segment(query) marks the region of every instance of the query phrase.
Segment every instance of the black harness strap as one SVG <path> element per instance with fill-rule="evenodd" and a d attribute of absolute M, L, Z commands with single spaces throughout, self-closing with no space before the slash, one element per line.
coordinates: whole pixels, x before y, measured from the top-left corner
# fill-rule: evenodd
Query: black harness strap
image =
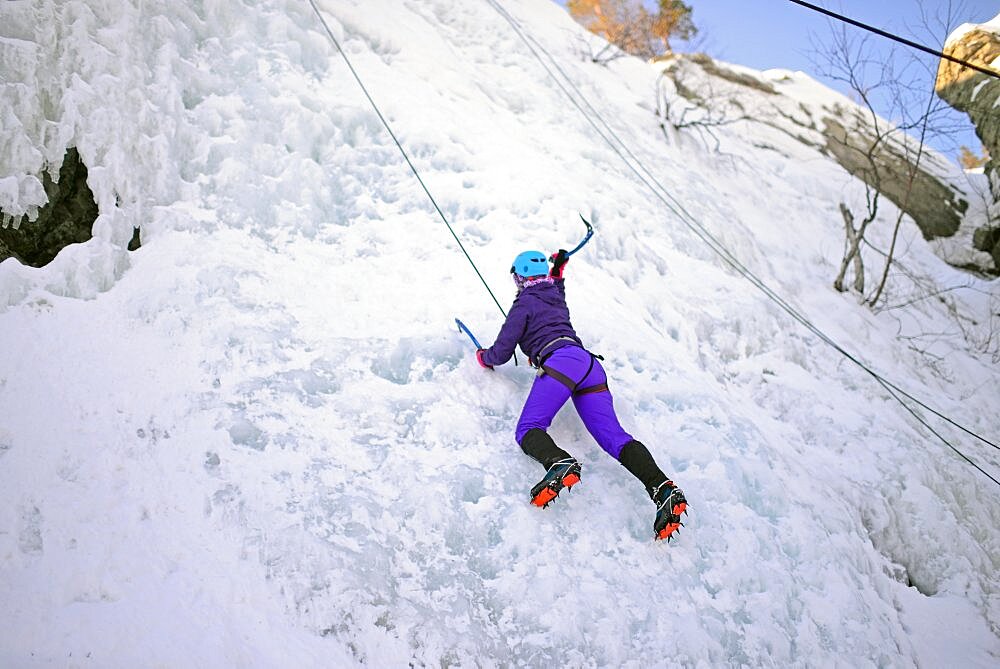
<path fill-rule="evenodd" d="M 602 383 L 596 385 L 581 389 L 575 392 L 574 395 L 582 395 L 603 392 L 609 391 L 608 383 Z"/>
<path fill-rule="evenodd" d="M 609 389 L 606 382 L 582 388 L 578 387 L 589 375 L 593 368 L 595 359 L 603 359 L 603 358 L 587 351 L 591 358 L 590 365 L 585 373 L 581 378 L 579 382 L 576 382 L 568 376 L 557 370 L 549 366 L 545 365 L 540 366 L 543 372 L 549 375 L 567 387 L 573 395 L 581 395 L 608 391 Z"/>
<path fill-rule="evenodd" d="M 547 374 L 564 385 L 572 391 L 574 391 L 577 384 L 571 378 L 560 372 L 548 366 L 542 366 L 541 368 L 545 374 Z"/>

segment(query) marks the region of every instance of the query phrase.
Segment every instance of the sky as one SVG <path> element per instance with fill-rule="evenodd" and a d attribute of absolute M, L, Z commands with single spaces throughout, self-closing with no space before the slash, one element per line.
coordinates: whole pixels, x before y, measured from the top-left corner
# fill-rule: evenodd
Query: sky
<path fill-rule="evenodd" d="M 832 18 L 786 0 L 687 0 L 700 33 L 690 45 L 678 44 L 677 49 L 703 51 L 721 60 L 762 70 L 777 68 L 799 70 L 843 93 L 849 93 L 844 87 L 824 76 L 817 66 L 814 45 L 816 41 L 830 43 Z M 816 0 L 812 3 L 867 24 L 938 49 L 942 46 L 921 39 L 927 32 L 921 27 L 920 14 L 921 0 Z M 955 0 L 953 13 L 957 18 L 950 30 L 964 23 L 984 23 L 1000 13 L 1000 4 L 995 0 Z M 949 154 L 960 144 L 966 144 L 978 151 L 980 145 L 969 124 L 969 130 L 958 134 L 962 137 L 949 148 L 937 147 Z M 888 53 L 894 46 L 899 54 L 908 48 L 872 34 L 871 45 Z M 924 0 L 923 5 L 934 12 L 944 11 L 949 0 Z M 868 34 L 858 28 L 848 27 L 858 35 Z M 917 55 L 928 59 L 920 51 L 912 50 Z M 556 0 L 558 4 L 565 5 L 565 0 Z"/>
<path fill-rule="evenodd" d="M 810 56 L 812 45 L 810 34 L 825 40 L 830 33 L 830 18 L 786 0 L 688 0 L 697 26 L 705 35 L 707 50 L 720 59 L 760 69 L 779 68 L 797 69 L 815 75 Z M 920 3 L 916 0 L 883 0 L 877 3 L 866 0 L 841 0 L 830 2 L 817 1 L 813 3 L 875 27 L 907 37 L 915 33 L 909 27 L 918 28 Z M 983 23 L 1000 13 L 1000 5 L 994 0 L 966 0 L 954 5 L 959 8 L 960 23 Z M 946 0 L 929 0 L 923 4 L 930 7 L 946 6 Z"/>

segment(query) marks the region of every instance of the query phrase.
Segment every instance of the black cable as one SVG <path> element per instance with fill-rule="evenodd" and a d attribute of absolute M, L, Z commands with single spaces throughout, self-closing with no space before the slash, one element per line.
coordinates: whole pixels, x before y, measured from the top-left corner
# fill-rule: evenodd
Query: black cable
<path fill-rule="evenodd" d="M 826 9 L 801 0 L 789 0 L 793 3 L 807 8 L 844 22 L 855 26 L 943 59 L 945 59 L 994 77 L 1000 79 L 1000 72 L 977 65 L 933 49 L 915 42 L 858 21 Z"/>
<path fill-rule="evenodd" d="M 759 279 L 698 222 L 656 179 L 635 155 L 573 84 L 571 80 L 546 50 L 534 40 L 529 40 L 519 28 L 514 18 L 493 0 L 488 0 L 508 21 L 538 59 L 537 53 L 531 43 L 545 53 L 556 69 L 575 91 L 593 115 L 597 117 L 608 132 L 649 177 L 649 181 L 641 176 L 631 164 L 625 162 L 667 207 L 729 264 L 797 321 L 839 352 L 882 383 L 887 384 L 898 392 L 961 430 L 999 450 L 1000 446 L 952 420 L 882 377 L 848 352 L 815 326 Z M 544 68 L 571 98 L 571 102 L 582 112 L 587 115 L 548 67 L 540 60 Z M 609 143 L 613 150 L 624 160 L 622 153 Z M 596 127 L 599 135 L 608 142 L 608 138 Z M 675 205 L 677 209 L 664 199 L 664 195 Z"/>
<path fill-rule="evenodd" d="M 879 377 L 875 377 L 879 384 L 899 403 L 918 421 L 941 441 L 968 463 L 977 470 L 999 486 L 1000 486 L 1000 480 L 994 477 L 959 450 L 940 434 L 935 430 L 911 407 L 900 399 L 892 389 L 896 388 Z"/>
<path fill-rule="evenodd" d="M 974 437 L 1000 450 L 1000 446 L 952 420 L 887 380 L 838 344 L 783 299 L 742 263 L 686 210 L 652 174 L 610 127 L 600 114 L 577 88 L 548 51 L 534 40 L 526 36 L 516 20 L 495 0 L 486 0 L 511 26 L 550 76 L 601 137 L 660 201 L 728 264 L 747 279 L 794 319 L 823 341 L 873 377 L 889 394 L 945 444 L 986 476 L 999 485 L 999 481 L 987 473 L 931 427 L 908 405 L 897 396 L 897 392 Z M 547 58 L 589 109 L 589 115 L 536 51 L 536 46 Z M 591 115 L 597 118 L 607 131 L 649 178 L 642 175 L 594 122 Z"/>
<path fill-rule="evenodd" d="M 314 0 L 308 0 L 330 39 L 335 46 L 383 125 L 393 140 L 414 175 L 440 217 L 448 228 L 462 252 L 471 264 L 477 275 L 506 319 L 506 312 L 492 291 L 436 201 L 389 124 L 365 86 L 347 55 L 322 16 Z"/>

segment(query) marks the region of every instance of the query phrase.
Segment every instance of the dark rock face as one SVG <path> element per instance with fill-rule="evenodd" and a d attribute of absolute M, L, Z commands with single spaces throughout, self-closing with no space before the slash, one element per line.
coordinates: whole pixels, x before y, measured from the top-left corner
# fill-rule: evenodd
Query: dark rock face
<path fill-rule="evenodd" d="M 54 182 L 48 173 L 43 175 L 43 184 L 49 202 L 39 212 L 38 218 L 34 221 L 22 220 L 17 230 L 13 226 L 0 228 L 0 262 L 12 256 L 28 266 L 41 267 L 47 264 L 68 244 L 85 242 L 92 237 L 92 226 L 98 215 L 98 208 L 87 182 L 87 170 L 75 148 L 69 148 L 60 169 L 58 183 Z"/>
<path fill-rule="evenodd" d="M 873 139 L 847 130 L 838 120 L 828 117 L 825 121 L 826 150 L 851 174 L 861 179 L 881 193 L 913 219 L 925 239 L 950 236 L 956 233 L 968 204 L 957 192 L 925 170 L 916 169 L 911 187 L 909 183 L 909 173 L 913 168 L 902 153 L 893 150 L 892 145 L 884 144 L 873 153 L 874 168 L 866 156 Z"/>
<path fill-rule="evenodd" d="M 973 239 L 974 246 L 977 250 L 989 252 L 1000 243 L 1000 227 L 989 228 L 988 226 L 975 231 Z"/>
<path fill-rule="evenodd" d="M 140 227 L 133 227 L 133 234 L 126 248 L 130 251 L 134 251 L 141 247 L 141 242 Z"/>
<path fill-rule="evenodd" d="M 973 244 L 975 249 L 990 253 L 997 267 L 1000 267 L 1000 226 L 985 226 L 975 230 L 973 237 Z"/>

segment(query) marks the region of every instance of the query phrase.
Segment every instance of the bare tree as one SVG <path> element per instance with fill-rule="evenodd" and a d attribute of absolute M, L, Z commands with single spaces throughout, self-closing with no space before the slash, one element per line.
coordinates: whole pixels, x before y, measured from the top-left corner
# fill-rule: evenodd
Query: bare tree
<path fill-rule="evenodd" d="M 579 53 L 582 57 L 596 64 L 603 65 L 623 57 L 627 57 L 630 55 L 611 42 L 603 40 L 599 40 L 591 36 L 590 39 L 581 36 L 576 39 L 580 47 Z"/>
<path fill-rule="evenodd" d="M 950 108 L 936 93 L 934 87 L 938 65 L 936 60 L 932 63 L 909 52 L 910 56 L 908 60 L 909 65 L 893 87 L 893 108 L 898 111 L 902 119 L 902 127 L 916 130 L 918 134 L 916 148 L 909 142 L 903 142 L 902 147 L 906 160 L 906 179 L 904 197 L 896 217 L 889 249 L 877 289 L 868 299 L 868 304 L 875 309 L 884 292 L 893 262 L 901 224 L 924 153 L 926 143 L 932 139 L 939 141 L 954 136 L 954 124 L 948 120 Z M 932 15 L 924 2 L 918 1 L 920 20 L 916 28 L 910 28 L 917 38 L 935 44 L 943 50 L 944 42 L 956 22 L 956 16 L 961 9 L 960 5 L 954 5 L 950 0 L 938 6 Z M 912 77 L 906 75 L 906 70 L 916 71 Z M 925 97 L 923 104 L 919 104 L 920 95 Z"/>
<path fill-rule="evenodd" d="M 890 244 L 875 290 L 861 299 L 874 309 L 884 296 L 895 257 L 900 229 L 905 213 L 915 199 L 927 142 L 954 135 L 956 120 L 949 107 L 934 92 L 934 83 L 937 63 L 887 45 L 842 24 L 831 26 L 830 42 L 815 44 L 817 68 L 851 92 L 862 113 L 847 113 L 847 126 L 832 134 L 838 145 L 832 147 L 851 172 L 864 182 L 866 206 L 864 221 L 858 229 L 846 222 L 845 256 L 834 284 L 842 292 L 845 268 L 853 264 L 857 270 L 862 264 L 855 260 L 865 242 L 864 233 L 877 213 L 880 198 L 888 195 L 898 207 Z M 943 41 L 954 21 L 959 6 L 948 1 L 932 16 L 920 2 L 920 39 L 927 40 L 926 34 L 934 34 L 938 44 Z M 864 280 L 856 280 L 854 286 L 864 285 Z M 856 233 L 861 239 L 851 239 Z"/>
<path fill-rule="evenodd" d="M 877 114 L 875 98 L 892 80 L 891 61 L 879 61 L 869 35 L 858 36 L 842 24 L 832 30 L 831 42 L 818 48 L 822 60 L 820 66 L 826 76 L 845 85 L 850 91 L 864 113 L 853 110 L 843 109 L 847 126 L 832 129 L 831 135 L 843 154 L 842 162 L 853 166 L 852 172 L 861 179 L 865 186 L 865 214 L 859 228 L 854 227 L 854 214 L 846 203 L 839 203 L 845 227 L 845 250 L 834 285 L 836 290 L 843 292 L 847 268 L 853 265 L 856 275 L 852 286 L 863 296 L 865 281 L 861 250 L 867 228 L 876 218 L 882 193 L 881 184 L 883 174 L 878 157 L 894 131 L 893 127 Z"/>
<path fill-rule="evenodd" d="M 874 202 L 870 202 L 869 213 L 858 228 L 854 228 L 854 215 L 846 204 L 841 202 L 839 206 L 845 226 L 845 234 L 846 238 L 845 249 L 838 274 L 834 281 L 834 288 L 840 292 L 845 292 L 844 282 L 848 267 L 853 263 L 854 273 L 853 289 L 862 297 L 865 289 L 865 275 L 862 255 L 860 249 L 866 230 L 877 214 L 877 194 Z"/>
<path fill-rule="evenodd" d="M 675 130 L 694 130 L 708 146 L 706 135 L 714 140 L 714 151 L 720 151 L 720 140 L 712 129 L 750 119 L 745 108 L 731 88 L 727 90 L 715 84 L 710 75 L 698 79 L 692 69 L 696 66 L 701 67 L 709 75 L 715 66 L 711 58 L 702 54 L 693 54 L 688 56 L 677 57 L 672 61 L 665 59 L 667 63 L 655 84 L 655 112 L 660 121 L 660 126 L 666 137 L 668 124 Z M 676 95 L 671 92 L 665 84 L 667 77 L 673 82 Z"/>
<path fill-rule="evenodd" d="M 680 0 L 658 0 L 656 12 L 651 12 L 641 0 L 569 0 L 567 8 L 571 15 L 592 33 L 600 35 L 623 52 L 646 59 L 650 59 L 671 51 L 670 40 L 676 37 L 687 41 L 698 33 L 692 19 L 692 8 Z M 606 56 L 603 50 L 594 56 L 596 63 Z"/>
<path fill-rule="evenodd" d="M 877 51 L 873 39 L 840 26 L 831 29 L 832 40 L 816 48 L 818 69 L 844 85 L 858 105 L 858 109 L 839 115 L 845 127 L 829 132 L 830 148 L 865 186 L 864 211 L 856 216 L 844 202 L 840 206 L 845 232 L 844 254 L 833 286 L 839 291 L 851 289 L 869 308 L 899 321 L 900 341 L 923 356 L 929 366 L 939 368 L 935 347 L 944 339 L 957 338 L 1000 361 L 1000 297 L 977 287 L 978 281 L 971 277 L 950 286 L 905 265 L 902 225 L 908 206 L 912 212 L 926 194 L 926 168 L 935 160 L 925 148 L 931 143 L 942 150 L 958 149 L 956 139 L 969 129 L 968 119 L 952 110 L 934 91 L 938 60 L 900 53 L 881 43 Z M 913 39 L 941 47 L 961 11 L 960 3 L 948 2 L 933 5 L 933 11 L 927 11 L 927 4 L 920 3 L 919 29 L 910 29 Z M 878 222 L 879 205 L 882 197 L 888 197 L 897 205 L 887 249 L 880 249 L 866 237 Z M 911 309 L 923 309 L 932 304 L 948 316 L 951 326 L 933 331 L 924 327 Z M 879 264 L 872 293 L 866 294 L 863 251 L 873 255 Z M 990 194 L 968 189 L 968 194 L 986 199 Z M 853 267 L 853 282 L 848 283 L 847 276 Z M 990 215 L 986 201 L 982 208 Z"/>

